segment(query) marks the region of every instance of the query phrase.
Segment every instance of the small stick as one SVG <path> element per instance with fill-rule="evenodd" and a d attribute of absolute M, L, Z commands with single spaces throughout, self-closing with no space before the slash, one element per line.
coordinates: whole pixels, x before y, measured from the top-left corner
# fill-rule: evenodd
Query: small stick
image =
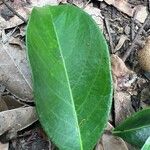
<path fill-rule="evenodd" d="M 10 32 L 5 35 L 7 36 L 3 39 L 2 37 L 2 41 L 5 45 L 6 41 L 7 43 L 8 41 L 13 34 L 14 34 L 18 27 L 17 25 L 13 30 L 13 31 Z"/>
<path fill-rule="evenodd" d="M 14 13 L 14 15 L 18 16 L 23 22 L 27 23 L 27 20 L 24 18 L 13 9 L 5 0 L 2 0 L 2 2 L 6 5 L 8 9 Z"/>
<path fill-rule="evenodd" d="M 89 4 L 91 0 L 88 0 L 82 8 L 83 9 L 85 9 L 88 4 Z"/>
<path fill-rule="evenodd" d="M 143 27 L 142 26 L 142 25 L 139 21 L 135 20 L 134 21 L 139 28 Z M 147 32 L 143 29 L 142 34 L 143 32 L 144 36 L 147 36 Z"/>
<path fill-rule="evenodd" d="M 135 19 L 136 21 L 135 17 L 137 14 L 137 10 L 135 10 L 133 14 L 133 17 L 131 18 L 132 22 L 131 27 L 132 31 L 131 32 L 131 39 L 133 42 L 135 35 L 135 31 L 134 33 L 135 25 Z M 141 24 L 140 28 L 142 26 Z"/>
<path fill-rule="evenodd" d="M 114 51 L 113 42 L 110 30 L 110 26 L 109 21 L 106 17 L 104 19 L 106 27 L 107 33 L 108 31 L 110 45 L 111 49 L 111 53 L 115 52 Z"/>
<path fill-rule="evenodd" d="M 131 45 L 125 53 L 123 57 L 122 58 L 123 61 L 125 62 L 127 58 L 128 58 L 134 47 L 138 40 L 139 35 L 141 34 L 144 28 L 147 24 L 149 22 L 150 14 L 149 14 L 146 19 L 145 21 L 139 30 L 134 39 Z"/>
<path fill-rule="evenodd" d="M 134 21 L 134 17 L 132 18 L 131 29 L 131 40 L 133 41 L 135 34 L 134 30 L 135 26 Z"/>

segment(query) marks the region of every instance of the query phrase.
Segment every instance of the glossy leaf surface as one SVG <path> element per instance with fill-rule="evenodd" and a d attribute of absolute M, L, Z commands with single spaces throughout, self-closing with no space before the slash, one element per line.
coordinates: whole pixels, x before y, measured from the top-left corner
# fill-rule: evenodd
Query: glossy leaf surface
<path fill-rule="evenodd" d="M 80 9 L 70 5 L 62 5 L 58 6 L 47 6 L 40 8 L 34 8 L 32 12 L 28 25 L 26 42 L 27 40 L 28 56 L 32 70 L 33 82 L 33 87 L 35 98 L 36 106 L 40 121 L 50 139 L 58 146 L 60 150 L 92 150 L 92 149 L 103 132 L 107 120 L 111 105 L 112 91 L 112 85 L 109 56 L 106 42 L 98 27 L 91 17 Z"/>
<path fill-rule="evenodd" d="M 136 146 L 141 147 L 143 146 L 146 140 L 150 135 L 150 109 L 145 109 L 136 113 L 132 116 L 128 118 L 122 123 L 117 127 L 114 129 L 113 134 L 114 134 L 122 138 L 126 141 Z"/>

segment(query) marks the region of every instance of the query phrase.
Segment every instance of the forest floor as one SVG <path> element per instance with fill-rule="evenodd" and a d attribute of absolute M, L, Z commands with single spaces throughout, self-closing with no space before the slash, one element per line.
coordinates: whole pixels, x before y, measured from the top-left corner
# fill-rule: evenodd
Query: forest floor
<path fill-rule="evenodd" d="M 29 15 L 34 6 L 41 6 L 48 4 L 57 5 L 61 3 L 71 3 L 81 8 L 91 15 L 103 32 L 109 46 L 112 68 L 114 87 L 113 103 L 109 121 L 106 131 L 110 130 L 116 126 L 133 113 L 150 106 L 150 86 L 149 82 L 150 78 L 150 30 L 150 2 L 147 0 L 95 0 L 88 1 L 84 0 L 25 0 L 1 0 L 0 3 L 0 117 L 4 117 L 0 121 L 0 150 L 52 150 L 56 148 L 48 139 L 41 127 L 35 112 L 31 85 L 30 72 L 27 63 L 25 49 L 25 31 Z M 121 139 L 115 137 L 109 133 L 104 132 L 102 139 L 96 145 L 95 150 L 132 150 L 136 149 Z M 21 124 L 21 126 L 16 127 L 16 124 Z M 29 113 L 30 117 L 26 114 Z M 18 114 L 20 115 L 18 119 Z"/>

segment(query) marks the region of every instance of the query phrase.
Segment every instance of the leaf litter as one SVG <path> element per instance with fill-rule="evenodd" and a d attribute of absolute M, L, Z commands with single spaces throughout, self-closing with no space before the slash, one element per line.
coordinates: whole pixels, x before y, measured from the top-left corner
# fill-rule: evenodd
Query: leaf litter
<path fill-rule="evenodd" d="M 90 2 L 90 4 L 84 1 L 79 0 L 77 1 L 65 1 L 49 0 L 45 1 L 35 0 L 30 0 L 27 2 L 16 1 L 14 5 L 13 2 L 9 3 L 14 9 L 17 12 L 27 20 L 33 6 L 40 6 L 50 4 L 58 5 L 60 2 L 65 3 L 69 2 L 74 4 L 81 8 L 84 8 L 95 20 L 103 31 L 109 43 L 108 33 L 105 29 L 104 16 L 108 18 L 108 23 L 110 27 L 110 35 L 115 49 L 114 53 L 116 54 L 115 58 L 117 59 L 112 64 L 112 70 L 114 81 L 114 85 L 115 89 L 114 94 L 114 103 L 115 117 L 113 126 L 117 125 L 122 120 L 138 109 L 134 109 L 133 104 L 132 97 L 135 97 L 135 102 L 140 101 L 140 106 L 137 107 L 145 108 L 149 106 L 149 101 L 149 86 L 143 86 L 149 83 L 149 80 L 142 76 L 141 68 L 144 70 L 141 63 L 138 59 L 137 52 L 140 48 L 135 36 L 138 35 L 139 38 L 146 41 L 146 37 L 145 31 L 148 35 L 149 24 L 147 20 L 143 27 L 143 22 L 145 21 L 148 14 L 148 6 L 144 2 L 130 1 L 129 2 L 122 0 L 118 1 L 106 0 L 101 0 L 98 2 Z M 9 92 L 8 91 L 5 97 L 1 96 L 2 109 L 1 111 L 3 115 L 12 108 L 14 109 L 13 113 L 17 116 L 15 112 L 18 108 L 23 114 L 24 110 L 21 104 L 14 104 L 16 106 L 8 105 L 7 101 L 10 103 L 8 94 L 14 96 L 13 100 L 16 101 L 19 99 L 25 102 L 33 102 L 31 79 L 30 74 L 26 60 L 24 43 L 21 43 L 21 38 L 15 36 L 16 32 L 11 34 L 12 30 L 16 27 L 22 30 L 18 35 L 25 35 L 24 31 L 21 26 L 24 26 L 24 22 L 19 18 L 15 15 L 9 14 L 13 16 L 6 20 L 0 14 L 0 36 L 4 38 L 6 42 L 2 43 L 1 41 L 0 56 L 2 56 L 0 60 L 0 82 L 4 84 Z M 134 45 L 134 54 L 131 49 L 129 54 L 127 60 L 124 64 L 124 58 L 121 60 L 122 56 L 124 57 L 124 51 L 131 47 L 129 45 Z M 109 139 L 111 142 L 112 137 L 108 135 L 104 139 Z M 0 10 L 5 6 L 1 3 Z M 128 31 L 123 29 L 128 25 Z M 138 32 L 138 28 L 142 28 L 140 32 Z M 134 149 L 134 148 L 127 145 L 130 149 Z M 134 37 L 136 40 L 136 42 L 132 41 Z M 7 127 L 5 131 L 10 131 Z M 35 113 L 31 113 L 34 117 Z M 102 148 L 102 144 L 98 145 Z M 30 126 L 30 123 L 25 122 Z M 15 131 L 22 130 L 21 128 Z M 123 36 L 125 32 L 126 36 Z M 121 146 L 121 143 L 117 144 Z M 103 149 L 105 150 L 104 146 L 104 142 Z M 26 5 L 21 5 L 24 3 Z M 138 97 L 139 94 L 141 98 Z M 27 108 L 31 109 L 29 106 Z M 15 124 L 14 122 L 12 128 Z M 131 18 L 127 17 L 130 16 Z"/>
<path fill-rule="evenodd" d="M 125 142 L 120 138 L 113 135 L 112 135 L 111 131 L 113 130 L 113 126 L 108 122 L 107 127 L 105 130 L 103 135 L 100 141 L 96 146 L 95 150 L 128 150 L 128 148 Z"/>

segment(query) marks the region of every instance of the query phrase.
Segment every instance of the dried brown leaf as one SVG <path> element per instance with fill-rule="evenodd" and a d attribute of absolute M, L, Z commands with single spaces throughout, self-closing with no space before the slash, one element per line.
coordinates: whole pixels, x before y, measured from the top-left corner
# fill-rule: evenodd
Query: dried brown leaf
<path fill-rule="evenodd" d="M 8 42 L 10 42 L 8 43 L 14 45 L 19 46 L 19 49 L 23 50 L 21 49 L 25 48 L 25 46 L 23 42 L 22 42 L 18 36 L 17 38 L 11 37 Z"/>
<path fill-rule="evenodd" d="M 12 46 L 7 43 L 8 44 L 0 44 L 0 57 L 1 55 L 0 64 L 0 82 L 4 84 L 10 91 L 19 97 L 23 99 L 26 99 L 26 101 L 32 101 L 32 92 L 30 76 L 30 72 L 28 68 L 28 64 L 27 63 L 25 50 L 20 50 L 17 48 Z"/>
<path fill-rule="evenodd" d="M 134 15 L 135 19 L 137 19 L 139 22 L 144 23 L 145 19 L 146 19 L 148 14 L 147 7 L 146 7 L 142 5 L 137 5 L 139 6 L 135 6 L 135 9 L 134 7 L 136 14 L 135 12 L 135 17 Z"/>
<path fill-rule="evenodd" d="M 124 13 L 125 13 L 130 16 L 133 16 L 134 10 L 132 7 L 131 3 L 130 5 L 126 0 L 103 0 L 110 5 L 112 5 L 118 9 L 119 10 L 123 12 Z"/>
<path fill-rule="evenodd" d="M 22 107 L 25 105 L 22 103 L 14 97 L 10 95 L 2 95 L 1 97 L 2 99 L 5 103 L 7 107 L 8 108 L 4 110 L 8 110 L 15 109 L 21 107 Z"/>
<path fill-rule="evenodd" d="M 8 110 L 7 104 L 5 102 L 1 97 L 1 94 L 0 96 L 0 112 L 3 111 Z"/>
<path fill-rule="evenodd" d="M 115 75 L 117 77 L 121 77 L 125 76 L 129 74 L 132 74 L 133 72 L 127 68 L 125 64 L 122 59 L 117 56 L 118 55 L 113 54 L 112 56 L 111 54 L 111 59 L 112 71 L 113 75 Z"/>
<path fill-rule="evenodd" d="M 0 16 L 0 30 L 5 29 L 13 28 L 20 25 L 24 23 L 18 16 L 15 15 L 8 20 L 6 20 Z M 29 14 L 29 10 L 21 7 L 17 10 L 15 11 L 19 13 L 17 14 L 19 14 L 27 20 Z"/>
<path fill-rule="evenodd" d="M 124 91 L 115 91 L 114 94 L 114 100 L 115 116 L 115 125 L 118 125 L 129 116 L 134 112 L 134 110 L 132 106 L 131 97 L 131 96 L 128 92 Z"/>
<path fill-rule="evenodd" d="M 112 66 L 112 70 L 114 81 L 114 99 L 115 117 L 115 125 L 117 125 L 134 112 L 134 110 L 132 106 L 131 97 L 132 94 L 135 94 L 135 89 L 133 88 L 132 90 L 132 85 L 136 80 L 137 77 L 135 73 L 127 68 L 125 64 L 122 60 L 122 59 L 118 57 L 119 56 L 113 54 L 111 57 Z"/>
<path fill-rule="evenodd" d="M 148 13 L 145 6 L 140 5 L 136 6 L 132 5 L 125 0 L 104 0 L 107 4 L 112 5 L 120 11 L 128 15 L 129 16 L 133 17 L 134 16 L 134 12 L 136 12 L 135 19 L 136 19 L 142 23 L 144 22 L 148 14 Z"/>
<path fill-rule="evenodd" d="M 21 130 L 27 127 L 36 121 L 37 121 L 37 119 L 36 112 L 34 107 L 27 107 L 23 108 L 19 108 L 5 111 L 0 112 L 0 135 L 1 135 L 7 132 L 10 133 L 16 133 Z"/>
<path fill-rule="evenodd" d="M 104 133 L 101 140 L 97 145 L 95 150 L 128 150 L 126 143 L 120 138 L 112 135 L 111 132 L 111 131 L 113 128 L 111 124 L 109 122 L 105 132 Z"/>
<path fill-rule="evenodd" d="M 68 0 L 68 2 L 77 6 L 80 8 L 84 7 L 85 1 L 83 0 Z"/>
<path fill-rule="evenodd" d="M 115 52 L 121 49 L 121 48 L 125 42 L 128 38 L 126 35 L 121 35 L 117 45 L 116 46 L 114 52 Z"/>

